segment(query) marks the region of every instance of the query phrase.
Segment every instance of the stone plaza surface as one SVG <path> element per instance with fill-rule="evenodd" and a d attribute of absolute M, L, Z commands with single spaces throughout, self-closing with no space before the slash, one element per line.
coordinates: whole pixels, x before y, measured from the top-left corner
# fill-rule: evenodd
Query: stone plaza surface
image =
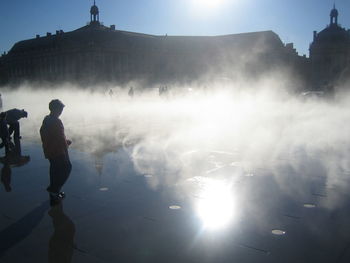
<path fill-rule="evenodd" d="M 304 160 L 305 167 L 293 168 L 282 158 L 276 161 L 274 171 L 264 167 L 249 168 L 248 164 L 236 162 L 233 154 L 219 151 L 203 152 L 190 152 L 183 156 L 187 160 L 205 161 L 197 174 L 176 180 L 161 178 L 169 175 L 167 170 L 163 170 L 163 174 L 142 174 L 137 172 L 127 149 L 121 147 L 112 152 L 93 154 L 77 151 L 74 147 L 70 150 L 73 167 L 71 175 L 64 188 L 67 196 L 60 206 L 50 207 L 45 189 L 48 183 L 48 162 L 43 157 L 41 144 L 22 140 L 22 155 L 31 157 L 27 164 L 11 167 L 11 191 L 7 193 L 1 184 L 0 199 L 0 263 L 51 262 L 82 262 L 86 263 L 121 262 L 327 262 L 350 263 L 350 230 L 348 223 L 350 218 L 348 182 L 349 172 L 344 170 L 343 183 L 332 187 L 328 185 L 322 169 L 308 169 L 308 165 L 317 167 L 317 159 Z M 302 153 L 293 157 L 303 159 Z M 306 174 L 296 174 L 296 169 Z"/>

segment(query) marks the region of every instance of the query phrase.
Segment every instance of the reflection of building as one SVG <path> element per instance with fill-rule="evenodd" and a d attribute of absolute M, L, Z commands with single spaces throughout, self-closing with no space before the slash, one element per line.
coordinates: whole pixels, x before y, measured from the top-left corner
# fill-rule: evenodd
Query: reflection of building
<path fill-rule="evenodd" d="M 312 83 L 314 89 L 319 89 L 330 88 L 340 82 L 345 80 L 345 78 L 350 76 L 348 68 L 350 64 L 350 35 L 349 31 L 341 27 L 338 23 L 338 12 L 335 7 L 331 10 L 330 17 L 330 24 L 318 34 L 315 30 L 313 41 L 310 46 L 310 57 L 312 69 Z"/>
<path fill-rule="evenodd" d="M 104 154 L 106 153 L 95 153 L 95 162 L 94 162 L 96 170 L 99 176 L 103 175 L 102 174 L 104 163 Z"/>
<path fill-rule="evenodd" d="M 212 73 L 233 79 L 244 77 L 257 78 L 269 70 L 291 69 L 297 74 L 307 72 L 308 62 L 307 58 L 298 56 L 292 44 L 284 45 L 276 33 L 271 31 L 215 36 L 157 36 L 116 30 L 114 25 L 106 28 L 99 20 L 99 11 L 95 3 L 90 9 L 91 19 L 89 24 L 76 30 L 69 32 L 58 31 L 54 34 L 48 33 L 44 36 L 37 35 L 36 38 L 22 41 L 15 44 L 9 52 L 0 58 L 0 76 L 2 82 L 41 81 L 71 81 L 81 83 L 110 82 L 123 82 L 133 79 L 138 79 L 155 82 L 186 81 L 211 79 Z"/>

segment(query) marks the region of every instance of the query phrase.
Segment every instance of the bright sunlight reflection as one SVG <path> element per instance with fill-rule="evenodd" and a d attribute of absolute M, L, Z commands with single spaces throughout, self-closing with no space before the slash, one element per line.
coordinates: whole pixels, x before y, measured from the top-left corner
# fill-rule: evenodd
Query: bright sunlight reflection
<path fill-rule="evenodd" d="M 201 219 L 205 228 L 217 229 L 223 227 L 228 224 L 231 220 L 233 215 L 234 204 L 231 191 L 229 186 L 223 182 L 214 180 L 210 180 L 205 183 L 200 194 L 200 198 L 197 204 L 197 210 L 199 218 Z"/>

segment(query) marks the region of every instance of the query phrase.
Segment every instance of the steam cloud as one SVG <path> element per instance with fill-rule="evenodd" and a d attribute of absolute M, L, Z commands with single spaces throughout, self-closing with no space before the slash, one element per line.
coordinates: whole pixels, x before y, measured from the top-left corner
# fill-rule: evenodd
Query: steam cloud
<path fill-rule="evenodd" d="M 36 89 L 24 86 L 17 90 L 3 90 L 3 110 L 14 108 L 23 108 L 29 112 L 28 120 L 21 120 L 21 129 L 25 140 L 40 143 L 39 130 L 44 117 L 48 112 L 48 102 L 55 97 L 62 100 L 66 106 L 61 118 L 64 122 L 67 136 L 73 140 L 72 148 L 102 155 L 108 152 L 116 151 L 122 147 L 128 152 L 138 173 L 155 175 L 150 186 L 155 187 L 177 183 L 184 179 L 199 176 L 218 176 L 216 171 L 223 171 L 228 167 L 234 168 L 235 173 L 242 175 L 252 174 L 264 176 L 264 170 L 269 170 L 284 191 L 293 195 L 302 191 L 277 175 L 284 172 L 287 168 L 297 176 L 305 177 L 320 176 L 324 178 L 326 188 L 346 189 L 350 171 L 349 160 L 350 126 L 346 124 L 350 118 L 349 94 L 344 93 L 333 101 L 319 100 L 306 100 L 288 93 L 288 84 L 280 81 L 262 80 L 252 88 L 240 83 L 210 84 L 208 88 L 188 87 L 172 87 L 168 98 L 160 98 L 156 88 L 145 91 L 136 90 L 134 98 L 129 98 L 127 94 L 128 88 L 113 88 L 113 97 L 109 96 L 107 88 L 98 87 L 96 92 L 81 90 L 68 86 L 58 90 L 48 89 Z M 335 197 L 329 206 L 340 201 Z"/>

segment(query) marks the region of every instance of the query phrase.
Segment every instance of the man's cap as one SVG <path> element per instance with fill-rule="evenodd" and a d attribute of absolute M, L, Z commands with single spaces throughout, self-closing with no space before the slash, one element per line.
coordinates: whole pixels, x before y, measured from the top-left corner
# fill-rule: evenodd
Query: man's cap
<path fill-rule="evenodd" d="M 61 109 L 65 106 L 59 99 L 53 99 L 55 100 L 51 100 L 49 104 L 49 108 L 50 110 Z"/>

